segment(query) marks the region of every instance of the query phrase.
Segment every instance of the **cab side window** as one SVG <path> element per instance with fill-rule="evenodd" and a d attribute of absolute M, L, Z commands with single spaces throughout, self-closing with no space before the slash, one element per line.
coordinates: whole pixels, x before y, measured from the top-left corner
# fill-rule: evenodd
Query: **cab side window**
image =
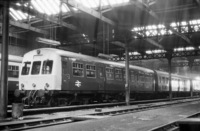
<path fill-rule="evenodd" d="M 22 68 L 21 74 L 24 75 L 28 75 L 30 70 L 31 64 L 31 62 L 24 62 L 24 66 Z"/>
<path fill-rule="evenodd" d="M 51 74 L 52 72 L 53 61 L 52 60 L 48 60 L 43 62 L 42 74 Z"/>

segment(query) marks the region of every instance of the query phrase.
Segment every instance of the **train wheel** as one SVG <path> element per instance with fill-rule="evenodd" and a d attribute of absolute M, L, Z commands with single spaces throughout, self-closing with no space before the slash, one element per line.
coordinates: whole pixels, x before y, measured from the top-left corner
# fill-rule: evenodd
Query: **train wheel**
<path fill-rule="evenodd" d="M 58 106 L 59 104 L 58 100 L 59 99 L 55 98 L 52 97 L 49 101 L 47 105 L 51 107 L 54 106 Z"/>
<path fill-rule="evenodd" d="M 59 106 L 67 106 L 68 104 L 68 100 L 64 98 L 60 98 L 58 99 L 59 103 Z"/>

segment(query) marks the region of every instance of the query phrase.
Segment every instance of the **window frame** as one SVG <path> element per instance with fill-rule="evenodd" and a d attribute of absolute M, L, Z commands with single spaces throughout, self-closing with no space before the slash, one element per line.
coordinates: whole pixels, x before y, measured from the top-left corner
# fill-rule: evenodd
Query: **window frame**
<path fill-rule="evenodd" d="M 115 80 L 122 81 L 123 77 L 122 79 L 122 69 L 118 68 L 116 68 L 114 69 L 115 73 L 114 71 L 114 76 Z M 117 77 L 116 79 L 116 75 L 119 75 L 118 79 Z M 118 71 L 119 71 L 119 72 L 118 73 Z"/>
<path fill-rule="evenodd" d="M 40 75 L 41 74 L 41 70 L 42 64 L 44 62 L 40 61 L 33 61 L 32 64 L 31 71 L 31 75 Z M 40 72 L 33 74 L 34 67 L 33 69 L 34 63 L 37 63 L 35 62 L 40 62 L 40 66 L 39 71 Z"/>
<path fill-rule="evenodd" d="M 25 64 L 23 67 L 21 67 L 22 70 L 21 71 L 20 75 L 22 75 L 22 76 L 27 76 L 27 75 L 30 75 L 31 69 L 32 69 L 32 62 L 30 61 L 23 62 L 23 64 Z M 29 65 L 29 67 L 26 67 L 26 69 L 28 69 L 28 71 L 26 71 L 26 74 L 23 73 L 25 68 L 24 68 L 26 65 Z M 28 72 L 28 73 L 27 73 Z"/>
<path fill-rule="evenodd" d="M 84 73 L 84 64 L 80 62 L 72 62 L 72 75 L 75 77 L 84 77 L 85 76 Z M 82 70 L 82 75 L 81 76 L 79 75 L 74 75 L 74 70 L 75 68 L 79 71 Z M 74 68 L 74 64 L 82 65 L 81 69 L 80 67 L 75 67 Z"/>
<path fill-rule="evenodd" d="M 100 78 L 105 78 L 105 68 L 103 67 L 97 66 L 97 77 Z M 100 74 L 101 72 L 101 76 Z"/>
<path fill-rule="evenodd" d="M 8 77 L 17 78 L 19 77 L 19 66 L 17 65 L 8 65 Z M 16 74 L 17 75 L 14 75 L 14 71 Z M 13 68 L 14 67 L 16 68 Z"/>
<path fill-rule="evenodd" d="M 96 72 L 96 66 L 93 64 L 87 64 L 85 65 L 86 69 L 85 67 L 86 75 L 86 77 L 89 78 L 96 78 L 97 77 Z M 94 76 L 88 76 L 87 71 L 92 72 L 94 72 Z M 94 67 L 94 69 L 90 68 L 91 69 L 87 69 L 88 65 L 90 67 Z"/>
<path fill-rule="evenodd" d="M 43 75 L 48 75 L 52 74 L 53 68 L 53 63 L 54 65 L 53 60 L 45 60 L 42 62 L 42 66 L 41 73 Z M 46 68 L 44 71 L 43 67 L 44 69 L 44 63 L 46 62 L 52 62 L 51 65 L 50 69 L 50 73 L 47 73 L 47 72 Z M 46 64 L 45 64 L 46 66 L 48 65 Z M 46 71 L 46 73 L 43 72 Z"/>
<path fill-rule="evenodd" d="M 107 80 L 114 80 L 114 68 L 110 67 L 106 67 L 105 69 L 106 77 Z M 112 77 L 109 76 L 108 78 L 107 74 L 111 74 Z M 109 69 L 109 72 L 107 72 L 107 69 Z M 111 70 L 112 70 L 112 71 L 111 72 Z"/>

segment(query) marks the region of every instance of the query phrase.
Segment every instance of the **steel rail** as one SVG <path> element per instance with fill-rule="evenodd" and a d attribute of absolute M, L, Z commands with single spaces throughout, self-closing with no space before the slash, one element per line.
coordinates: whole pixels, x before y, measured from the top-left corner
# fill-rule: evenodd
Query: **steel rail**
<path fill-rule="evenodd" d="M 158 127 L 156 127 L 148 131 L 179 131 L 179 126 L 178 121 L 181 120 L 186 119 L 184 118 L 182 118 L 177 121 L 166 124 Z M 199 117 L 200 116 L 200 112 L 193 114 L 187 117 L 186 118 L 190 118 Z"/>
<path fill-rule="evenodd" d="M 24 109 L 23 114 L 26 115 L 33 115 L 42 113 L 46 112 L 44 113 L 49 113 L 65 111 L 71 111 L 84 109 L 101 108 L 107 107 L 122 106 L 127 104 L 124 102 L 117 102 L 115 103 L 110 103 L 96 104 L 80 105 L 69 106 L 55 107 L 36 108 Z M 152 103 L 156 102 L 160 102 L 169 101 L 168 97 L 167 99 L 161 99 L 149 100 L 133 101 L 130 102 L 130 105 L 141 104 Z M 197 97 L 181 97 L 179 98 L 173 98 L 173 100 L 192 99 L 199 98 Z M 11 110 L 8 110 L 8 116 L 11 117 L 12 112 L 12 108 Z"/>
<path fill-rule="evenodd" d="M 170 101 L 163 103 L 161 102 L 160 104 L 158 103 L 139 104 L 138 107 L 134 108 L 122 109 L 108 111 L 102 112 L 102 110 L 96 111 L 95 113 L 91 113 L 86 115 L 79 116 L 57 117 L 51 118 L 30 120 L 22 121 L 17 121 L 13 123 L 5 122 L 0 123 L 0 130 L 9 130 L 13 131 L 18 130 L 22 130 L 36 128 L 48 126 L 51 126 L 61 124 L 73 123 L 74 122 L 88 120 L 95 119 L 95 116 L 106 116 L 110 117 L 112 116 L 121 115 L 129 113 L 141 112 L 142 111 L 149 110 L 157 108 L 161 108 L 167 106 L 168 106 L 176 104 L 180 104 L 188 102 L 199 101 L 199 99 L 187 99 L 185 100 Z M 89 116 L 91 117 L 88 117 Z"/>

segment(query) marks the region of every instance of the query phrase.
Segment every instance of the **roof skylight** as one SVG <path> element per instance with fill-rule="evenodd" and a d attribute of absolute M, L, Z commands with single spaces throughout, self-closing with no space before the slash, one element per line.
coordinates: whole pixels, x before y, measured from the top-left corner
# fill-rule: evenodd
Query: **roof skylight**
<path fill-rule="evenodd" d="M 18 21 L 19 20 L 23 20 L 29 18 L 27 17 L 32 18 L 35 16 L 28 15 L 27 13 L 25 13 L 21 12 L 23 11 L 13 9 L 13 8 L 8 9 L 10 10 L 10 13 L 9 13 L 14 20 Z"/>
<path fill-rule="evenodd" d="M 69 9 L 65 3 L 64 4 L 63 2 L 61 6 L 61 2 L 60 0 L 31 0 L 31 3 L 35 9 L 41 13 L 44 13 L 48 15 L 55 15 L 59 13 L 60 11 L 60 5 L 61 7 L 61 11 L 65 13 L 69 11 Z"/>
<path fill-rule="evenodd" d="M 124 3 L 128 3 L 130 1 L 128 0 L 101 0 L 101 2 L 100 4 L 100 0 L 76 0 L 77 2 L 89 8 L 96 8 L 100 6 L 100 5 L 103 6 L 110 6 Z"/>
<path fill-rule="evenodd" d="M 30 4 L 26 3 L 16 3 L 17 6 L 22 6 L 37 10 L 38 12 L 49 15 L 56 15 L 60 13 L 61 10 L 63 13 L 70 12 L 70 10 L 66 3 L 61 3 L 61 0 L 31 0 Z M 128 0 L 75 0 L 79 3 L 89 8 L 96 8 L 100 6 L 111 6 L 123 3 L 126 3 L 130 1 Z M 16 11 L 16 10 L 12 8 L 10 9 L 11 13 L 10 14 L 13 19 L 18 20 L 22 20 L 27 19 L 28 14 L 26 14 L 21 11 Z M 77 9 L 75 8 L 71 8 L 75 11 L 77 11 Z M 61 9 L 60 11 L 60 7 L 61 5 Z M 33 17 L 32 15 L 31 17 Z"/>
<path fill-rule="evenodd" d="M 63 2 L 61 6 L 61 1 L 59 0 L 31 0 L 30 4 L 26 3 L 16 3 L 16 5 L 22 7 L 26 7 L 37 10 L 38 12 L 49 15 L 54 15 L 59 14 L 60 10 L 60 5 L 61 7 L 61 11 L 64 13 L 71 11 L 70 10 L 68 6 L 64 3 Z M 10 8 L 10 14 L 13 19 L 17 21 L 19 20 L 23 20 L 28 18 L 28 14 L 26 13 L 21 12 L 23 11 L 12 9 L 14 8 Z M 29 18 L 33 18 L 33 16 L 29 15 Z M 73 8 L 74 11 L 77 11 L 75 10 L 77 9 Z"/>

